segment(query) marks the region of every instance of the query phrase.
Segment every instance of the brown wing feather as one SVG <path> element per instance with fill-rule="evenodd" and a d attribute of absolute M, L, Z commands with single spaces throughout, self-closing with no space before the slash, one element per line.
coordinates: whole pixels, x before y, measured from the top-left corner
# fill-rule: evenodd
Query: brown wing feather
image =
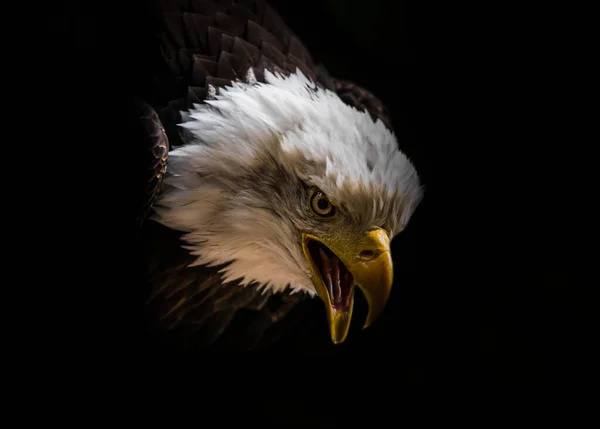
<path fill-rule="evenodd" d="M 251 68 L 258 82 L 264 81 L 264 69 L 287 74 L 298 69 L 320 86 L 337 92 L 344 102 L 368 112 L 375 118 L 380 118 L 390 127 L 389 118 L 382 103 L 369 92 L 355 84 L 332 78 L 322 66 L 316 66 L 305 46 L 268 4 L 261 0 L 232 1 L 222 0 L 160 0 L 159 19 L 160 67 L 156 72 L 151 98 L 165 131 L 162 135 L 152 128 L 154 137 L 167 135 L 172 148 L 181 144 L 181 112 L 208 98 L 210 85 L 217 90 L 246 75 Z M 261 339 L 275 339 L 284 330 L 278 329 L 296 320 L 291 314 L 302 315 L 307 309 L 300 304 L 305 296 L 299 295 L 261 293 L 254 284 L 243 288 L 235 283 L 222 283 L 217 267 L 187 267 L 193 259 L 181 246 L 178 234 L 158 225 L 150 223 L 144 226 L 144 236 L 150 239 L 148 254 L 149 283 L 152 291 L 149 307 L 156 316 L 158 326 L 183 339 L 182 345 L 190 339 L 191 344 L 205 346 L 220 340 L 235 347 L 250 348 L 259 345 Z M 158 189 L 152 186 L 142 212 L 150 207 Z M 148 152 L 154 154 L 158 139 L 148 143 Z M 150 115 L 146 121 L 148 127 L 156 126 L 156 117 Z M 154 159 L 149 161 L 150 172 L 156 172 L 158 167 Z M 163 148 L 165 139 L 161 137 L 159 146 Z M 162 162 L 163 152 L 156 148 Z"/>
<path fill-rule="evenodd" d="M 128 100 L 127 111 L 127 122 L 129 126 L 125 136 L 130 145 L 127 149 L 121 152 L 121 156 L 130 156 L 130 167 L 133 172 L 132 193 L 133 217 L 138 228 L 143 223 L 150 211 L 155 198 L 159 192 L 166 172 L 169 143 L 166 133 L 156 112 L 150 105 L 138 99 Z"/>
<path fill-rule="evenodd" d="M 334 79 L 333 80 L 334 89 L 338 95 L 345 103 L 353 106 L 360 110 L 367 111 L 374 120 L 380 119 L 390 129 L 392 129 L 391 119 L 387 110 L 382 101 L 369 91 L 362 87 L 352 82 L 344 80 Z"/>

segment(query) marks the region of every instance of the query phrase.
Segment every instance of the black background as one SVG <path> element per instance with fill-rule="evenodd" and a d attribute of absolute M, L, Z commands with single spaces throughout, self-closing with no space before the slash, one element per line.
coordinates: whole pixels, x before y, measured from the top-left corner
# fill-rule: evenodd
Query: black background
<path fill-rule="evenodd" d="M 182 414 L 195 416 L 198 426 L 208 418 L 223 423 L 259 423 L 327 427 L 365 420 L 376 426 L 401 423 L 410 416 L 445 418 L 447 406 L 467 418 L 490 406 L 501 411 L 486 415 L 489 421 L 512 411 L 516 402 L 529 406 L 534 402 L 594 397 L 587 393 L 595 376 L 597 331 L 594 325 L 598 306 L 597 246 L 588 208 L 595 195 L 584 190 L 592 171 L 587 166 L 594 140 L 582 131 L 591 114 L 585 111 L 590 95 L 585 78 L 589 70 L 588 29 L 577 7 L 551 2 L 435 2 L 310 0 L 271 2 L 333 76 L 357 81 L 381 98 L 390 110 L 401 147 L 415 163 L 427 191 L 407 230 L 394 241 L 395 287 L 385 312 L 373 326 L 363 331 L 354 323 L 346 344 L 331 346 L 322 311 L 268 351 L 250 355 L 153 356 L 140 343 L 136 294 L 130 291 L 132 257 L 128 240 L 119 234 L 119 177 L 127 172 L 119 163 L 119 103 L 137 87 L 144 67 L 144 37 L 151 29 L 141 2 L 128 4 L 74 5 L 52 14 L 53 33 L 60 36 L 50 57 L 61 64 L 59 102 L 63 123 L 84 124 L 85 134 L 73 133 L 82 172 L 94 172 L 88 191 L 77 191 L 78 207 L 66 216 L 74 236 L 68 251 L 69 268 L 54 269 L 65 285 L 58 324 L 46 351 L 67 354 L 65 373 L 76 373 L 77 390 L 102 399 L 102 414 L 136 409 L 145 418 L 174 402 Z M 92 104 L 77 123 L 66 113 L 85 103 Z"/>

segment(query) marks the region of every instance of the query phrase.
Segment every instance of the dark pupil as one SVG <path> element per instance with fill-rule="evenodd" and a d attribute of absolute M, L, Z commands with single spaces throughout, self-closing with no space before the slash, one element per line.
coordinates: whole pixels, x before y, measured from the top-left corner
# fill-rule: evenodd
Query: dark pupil
<path fill-rule="evenodd" d="M 317 205 L 320 210 L 325 210 L 329 207 L 329 203 L 328 202 L 325 198 L 322 198 L 318 200 Z"/>

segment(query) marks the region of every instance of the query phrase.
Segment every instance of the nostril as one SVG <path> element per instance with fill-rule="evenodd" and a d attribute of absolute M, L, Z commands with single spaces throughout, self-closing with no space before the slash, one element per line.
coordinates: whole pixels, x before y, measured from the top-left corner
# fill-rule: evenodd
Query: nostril
<path fill-rule="evenodd" d="M 360 252 L 359 256 L 362 258 L 367 259 L 371 258 L 375 256 L 375 252 L 371 250 L 364 250 Z"/>

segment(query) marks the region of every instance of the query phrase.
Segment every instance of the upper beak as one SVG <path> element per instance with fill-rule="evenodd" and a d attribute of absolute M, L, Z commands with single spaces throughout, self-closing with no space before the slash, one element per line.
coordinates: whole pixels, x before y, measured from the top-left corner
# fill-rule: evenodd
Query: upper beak
<path fill-rule="evenodd" d="M 349 298 L 349 305 L 342 308 L 337 308 L 332 304 L 332 300 L 317 263 L 314 259 L 309 249 L 309 243 L 314 240 L 329 249 L 345 266 L 352 275 L 354 282 L 362 291 L 367 301 L 369 309 L 364 328 L 368 327 L 382 311 L 390 294 L 393 278 L 393 268 L 390 249 L 390 240 L 386 231 L 380 228 L 375 228 L 358 237 L 335 235 L 319 237 L 303 232 L 302 239 L 302 247 L 312 273 L 314 285 L 318 295 L 323 301 L 326 307 L 328 322 L 333 343 L 337 344 L 343 342 L 347 336 L 352 315 L 354 299 L 352 289 Z"/>

